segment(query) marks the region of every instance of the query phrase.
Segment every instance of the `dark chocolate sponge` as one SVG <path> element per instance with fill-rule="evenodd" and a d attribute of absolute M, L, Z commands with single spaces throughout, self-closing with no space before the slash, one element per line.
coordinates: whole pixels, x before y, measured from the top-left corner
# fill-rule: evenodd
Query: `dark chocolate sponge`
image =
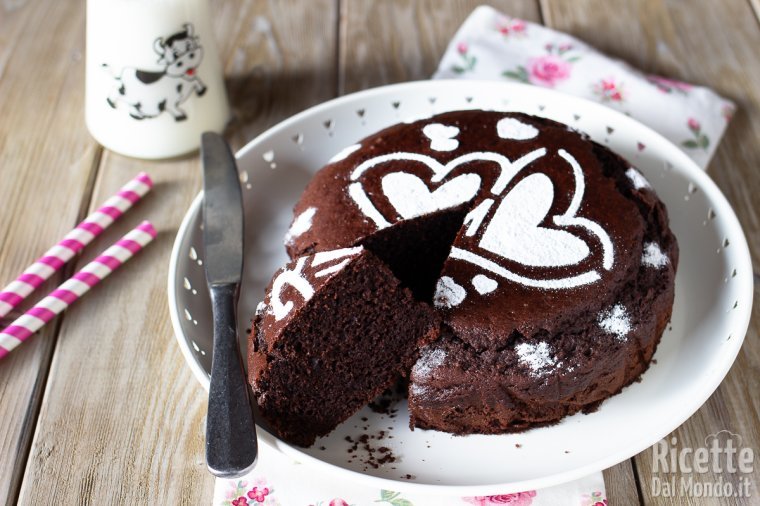
<path fill-rule="evenodd" d="M 359 247 L 319 253 L 293 261 L 276 274 L 256 317 L 249 339 L 250 382 L 256 395 L 260 412 L 282 438 L 297 445 L 308 446 L 392 385 L 400 375 L 406 375 L 416 359 L 419 347 L 439 337 L 439 319 L 430 306 L 414 301 L 409 290 L 400 286 L 390 270 L 370 252 Z"/>
<path fill-rule="evenodd" d="M 571 413 L 590 410 L 637 378 L 647 368 L 672 310 L 678 248 L 669 227 L 665 208 L 642 175 L 620 157 L 564 125 L 525 114 L 459 110 L 384 130 L 341 152 L 313 178 L 294 210 L 295 218 L 285 243 L 290 257 L 361 245 L 373 252 L 418 299 L 435 307 L 444 321 L 442 338 L 426 347 L 412 373 L 409 390 L 412 425 L 462 434 L 507 432 L 555 422 Z M 346 363 L 355 359 L 346 349 Z"/>

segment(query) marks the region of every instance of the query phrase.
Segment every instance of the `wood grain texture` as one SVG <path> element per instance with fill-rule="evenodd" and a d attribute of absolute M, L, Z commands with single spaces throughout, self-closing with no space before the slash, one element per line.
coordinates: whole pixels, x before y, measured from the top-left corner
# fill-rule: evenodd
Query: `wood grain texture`
<path fill-rule="evenodd" d="M 441 2 L 434 0 L 404 0 L 384 1 L 362 0 L 346 0 L 341 4 L 339 88 L 342 94 L 390 83 L 426 79 L 432 75 L 449 42 L 459 27 L 473 9 L 483 2 L 476 0 L 461 0 Z M 498 0 L 488 4 L 512 16 L 540 22 L 540 14 L 537 2 L 520 0 Z"/>
<path fill-rule="evenodd" d="M 760 224 L 756 196 L 760 190 L 760 149 L 756 141 L 760 136 L 760 89 L 756 83 L 760 81 L 760 32 L 755 14 L 747 0 L 728 0 L 720 2 L 685 2 L 654 0 L 635 2 L 586 0 L 569 3 L 557 0 L 542 0 L 546 23 L 574 34 L 606 52 L 625 58 L 646 71 L 664 74 L 674 78 L 707 85 L 737 102 L 739 109 L 708 170 L 734 207 L 748 237 L 756 273 L 760 264 Z M 744 445 L 754 448 L 755 454 L 760 453 L 760 404 L 757 394 L 760 383 L 760 322 L 756 303 L 746 340 L 734 366 L 719 388 L 699 411 L 671 435 L 677 438 L 677 449 L 702 447 L 706 437 L 722 429 L 741 435 Z M 656 479 L 668 479 L 671 475 L 653 472 L 653 451 L 649 449 L 636 457 L 635 462 L 646 504 L 705 504 L 704 500 L 681 495 L 673 498 L 656 497 Z M 708 504 L 756 504 L 760 479 L 760 466 L 755 464 L 753 473 L 746 476 L 735 473 L 692 475 L 696 481 L 716 482 L 720 479 L 738 485 L 742 478 L 748 479 L 753 499 L 711 499 Z M 689 475 L 675 473 L 677 481 Z"/>
<path fill-rule="evenodd" d="M 633 459 L 628 459 L 614 466 L 604 470 L 603 474 L 606 491 L 606 497 L 609 505 L 627 505 L 631 506 L 639 504 L 641 500 L 638 490 L 633 464 Z"/>
<path fill-rule="evenodd" d="M 69 12 L 64 2 L 28 2 L 19 1 L 0 4 L 0 112 L 0 200 L 3 208 L 0 212 L 0 286 L 4 286 L 75 225 L 88 190 L 88 180 L 99 152 L 83 126 L 83 67 L 82 63 L 84 11 Z M 23 466 L 35 426 L 56 334 L 57 322 L 51 324 L 0 362 L 0 478 L 0 504 L 9 504 L 15 500 L 23 473 Z M 33 294 L 22 309 L 41 297 L 62 279 L 57 275 Z M 46 33 L 46 44 L 40 44 L 39 33 Z M 82 127 L 70 130 L 71 123 Z"/>
<path fill-rule="evenodd" d="M 60 333 L 20 497 L 20 504 L 37 504 L 54 496 L 60 504 L 209 504 L 214 481 L 206 469 L 204 454 L 206 396 L 182 358 L 169 321 L 166 290 L 169 255 L 179 223 L 201 183 L 197 157 L 158 163 L 138 161 L 106 152 L 100 166 L 93 202 L 100 201 L 140 170 L 148 171 L 157 183 L 153 193 L 89 250 L 94 254 L 142 219 L 151 219 L 160 231 L 157 240 L 90 294 L 86 301 L 70 310 Z M 335 89 L 337 4 L 331 0 L 310 3 L 310 9 L 299 8 L 301 2 L 215 2 L 215 22 L 236 117 L 230 130 L 237 146 L 265 128 L 303 108 L 331 98 Z"/>

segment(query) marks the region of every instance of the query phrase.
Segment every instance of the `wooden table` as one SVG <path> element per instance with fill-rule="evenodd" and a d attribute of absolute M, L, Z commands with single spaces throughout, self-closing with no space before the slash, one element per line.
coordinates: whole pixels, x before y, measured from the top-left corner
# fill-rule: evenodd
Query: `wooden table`
<path fill-rule="evenodd" d="M 158 183 L 153 194 L 101 239 L 77 262 L 79 266 L 141 219 L 150 218 L 160 228 L 157 241 L 76 306 L 0 363 L 0 504 L 210 504 L 213 482 L 203 463 L 205 395 L 182 358 L 169 322 L 166 287 L 169 252 L 180 221 L 200 185 L 198 156 L 157 163 L 134 160 L 104 150 L 87 134 L 83 119 L 85 3 L 72 0 L 8 0 L 0 4 L 0 281 L 8 281 L 136 172 L 147 169 Z M 392 0 L 213 1 L 214 21 L 235 117 L 228 136 L 237 148 L 266 128 L 303 109 L 342 94 L 394 82 L 430 77 L 451 36 L 479 1 Z M 567 31 L 648 71 L 711 86 L 737 102 L 739 109 L 709 171 L 736 209 L 752 248 L 756 288 L 760 269 L 760 219 L 755 202 L 760 191 L 760 1 L 491 0 L 491 4 L 509 14 Z M 722 428 L 739 434 L 760 455 L 760 320 L 757 307 L 742 352 L 721 387 L 689 421 L 675 431 L 680 447 L 700 447 L 705 436 Z M 652 497 L 652 454 L 650 449 L 604 472 L 611 504 L 665 503 Z M 755 502 L 760 500 L 760 467 L 756 461 L 750 489 Z M 738 474 L 724 474 L 722 479 L 736 483 Z"/>

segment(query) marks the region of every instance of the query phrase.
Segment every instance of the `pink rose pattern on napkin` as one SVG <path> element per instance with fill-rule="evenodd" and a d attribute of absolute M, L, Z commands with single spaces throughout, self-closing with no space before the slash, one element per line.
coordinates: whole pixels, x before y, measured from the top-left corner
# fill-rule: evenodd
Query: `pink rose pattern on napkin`
<path fill-rule="evenodd" d="M 378 506 L 494 506 L 499 505 L 522 506 L 554 506 L 566 504 L 576 506 L 606 506 L 603 478 L 600 472 L 567 484 L 538 490 L 484 496 L 454 497 L 427 496 L 374 488 L 337 475 L 327 474 L 317 468 L 297 463 L 263 443 L 260 448 L 259 462 L 256 469 L 243 478 L 234 480 L 217 479 L 215 484 L 213 506 L 366 506 L 374 504 Z"/>
<path fill-rule="evenodd" d="M 506 505 L 517 506 L 530 506 L 533 502 L 533 498 L 537 496 L 537 491 L 528 491 L 526 492 L 522 492 L 509 494 L 486 496 L 480 496 L 465 498 L 465 501 L 476 506 Z"/>
<path fill-rule="evenodd" d="M 251 480 L 226 480 L 227 486 L 224 499 L 217 504 L 220 506 L 254 506 L 258 505 L 273 506 L 280 506 L 281 504 L 274 494 L 274 489 L 267 485 L 267 481 L 263 478 L 259 478 Z"/>
<path fill-rule="evenodd" d="M 553 89 L 600 102 L 632 117 L 656 130 L 677 145 L 704 169 L 712 156 L 723 133 L 735 110 L 734 104 L 708 89 L 661 76 L 644 74 L 624 62 L 610 58 L 574 37 L 533 23 L 503 15 L 491 7 L 480 6 L 471 14 L 456 34 L 434 77 L 448 78 L 510 80 Z"/>
<path fill-rule="evenodd" d="M 527 66 L 519 65 L 513 70 L 507 70 L 502 73 L 504 77 L 535 85 L 554 88 L 556 84 L 569 78 L 572 70 L 572 64 L 580 59 L 580 56 L 568 54 L 573 48 L 572 44 L 566 43 L 559 45 L 549 43 L 544 46 L 547 54 L 530 58 L 527 62 Z"/>

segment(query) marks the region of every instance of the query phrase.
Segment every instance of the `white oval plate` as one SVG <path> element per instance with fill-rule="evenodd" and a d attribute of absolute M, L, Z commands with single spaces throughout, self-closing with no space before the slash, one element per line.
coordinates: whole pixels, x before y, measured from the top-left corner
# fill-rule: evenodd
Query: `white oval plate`
<path fill-rule="evenodd" d="M 405 402 L 394 419 L 364 409 L 309 449 L 289 446 L 265 430 L 259 430 L 259 440 L 300 461 L 376 487 L 415 493 L 478 495 L 540 488 L 568 481 L 611 466 L 641 452 L 680 425 L 702 405 L 724 378 L 737 354 L 747 330 L 753 294 L 752 271 L 747 243 L 734 212 L 712 180 L 675 146 L 655 132 L 624 115 L 595 103 L 531 86 L 493 82 L 425 81 L 383 87 L 349 95 L 321 104 L 284 121 L 253 140 L 237 154 L 243 190 L 246 219 L 246 260 L 239 312 L 241 331 L 250 327 L 250 319 L 272 274 L 287 260 L 282 240 L 292 217 L 292 208 L 312 175 L 342 148 L 389 125 L 446 111 L 471 108 L 519 111 L 554 119 L 582 131 L 627 158 L 647 176 L 666 205 L 681 251 L 671 329 L 664 334 L 653 364 L 639 381 L 605 402 L 597 412 L 572 416 L 553 426 L 510 435 L 456 437 L 435 431 L 409 430 Z M 212 332 L 210 306 L 202 267 L 200 194 L 186 215 L 174 244 L 169 277 L 169 301 L 173 327 L 184 354 L 197 379 L 208 389 Z M 350 462 L 345 437 L 387 430 L 392 436 L 375 445 L 390 447 L 399 461 L 373 469 L 357 458 Z"/>

